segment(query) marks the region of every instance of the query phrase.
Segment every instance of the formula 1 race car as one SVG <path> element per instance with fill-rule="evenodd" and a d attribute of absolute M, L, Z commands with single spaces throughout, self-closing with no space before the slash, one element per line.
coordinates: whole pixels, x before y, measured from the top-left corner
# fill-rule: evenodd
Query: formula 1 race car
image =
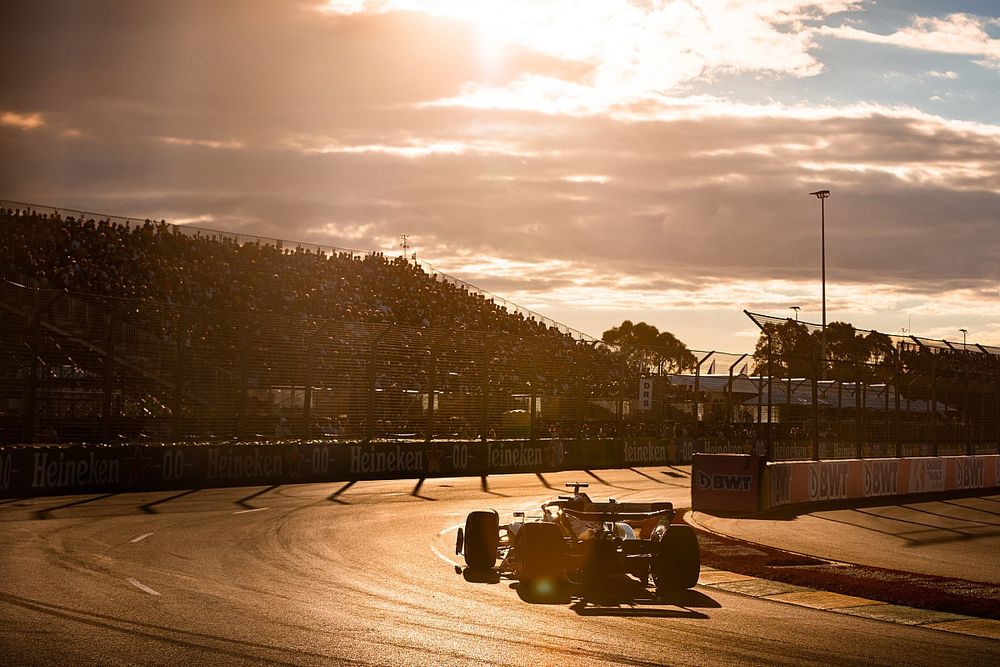
<path fill-rule="evenodd" d="M 676 512 L 670 502 L 638 503 L 618 501 L 594 502 L 581 490 L 589 486 L 584 483 L 569 483 L 574 493 L 543 504 L 540 516 L 527 516 L 522 512 L 515 512 L 510 523 L 501 526 L 496 511 L 475 511 L 468 514 L 464 528 L 458 530 L 456 553 L 463 554 L 470 571 L 497 571 L 528 585 L 540 583 L 549 588 L 557 580 L 582 585 L 607 580 L 614 576 L 630 574 L 647 586 L 651 576 L 658 595 L 691 588 L 698 582 L 700 568 L 700 553 L 696 536 L 691 526 L 670 523 Z"/>

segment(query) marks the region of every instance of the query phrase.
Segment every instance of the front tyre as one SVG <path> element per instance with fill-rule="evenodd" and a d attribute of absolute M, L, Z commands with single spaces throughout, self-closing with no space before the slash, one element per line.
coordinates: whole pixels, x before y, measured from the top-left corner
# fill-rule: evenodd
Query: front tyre
<path fill-rule="evenodd" d="M 490 570 L 494 567 L 497 557 L 499 542 L 499 517 L 494 511 L 473 511 L 467 517 L 464 532 L 464 553 L 466 562 L 469 568 L 474 571 L 483 571 Z"/>

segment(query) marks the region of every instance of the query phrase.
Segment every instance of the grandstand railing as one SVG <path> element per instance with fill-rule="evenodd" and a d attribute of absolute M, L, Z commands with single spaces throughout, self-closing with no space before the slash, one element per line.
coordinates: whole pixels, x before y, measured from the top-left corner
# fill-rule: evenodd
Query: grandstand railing
<path fill-rule="evenodd" d="M 212 229 L 192 224 L 179 224 L 163 221 L 179 233 L 189 236 L 220 241 L 230 241 L 240 245 L 247 243 L 286 249 L 291 251 L 300 250 L 324 255 L 341 254 L 361 258 L 374 252 L 347 248 Z M 596 341 L 594 337 L 538 313 L 439 270 L 430 263 L 420 259 L 419 265 L 429 274 L 490 300 L 510 312 L 540 322 L 546 326 L 579 340 Z M 70 208 L 58 207 L 6 200 L 0 200 L 0 208 L 16 211 L 30 211 L 67 218 L 103 220 L 129 228 L 146 224 L 151 219 L 105 214 Z"/>

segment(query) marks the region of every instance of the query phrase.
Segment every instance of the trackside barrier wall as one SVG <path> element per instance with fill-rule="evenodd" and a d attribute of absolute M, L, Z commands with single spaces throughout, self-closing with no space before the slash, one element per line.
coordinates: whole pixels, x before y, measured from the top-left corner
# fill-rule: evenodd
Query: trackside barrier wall
<path fill-rule="evenodd" d="M 241 444 L 140 445 L 0 448 L 0 497 L 22 497 L 87 492 L 118 492 L 361 480 L 423 478 L 584 469 L 625 468 L 634 466 L 669 465 L 690 462 L 694 442 L 688 441 L 674 443 L 652 438 L 633 439 L 462 441 L 419 443 L 335 443 L 320 441 Z"/>
<path fill-rule="evenodd" d="M 725 454 L 710 454 L 696 453 L 693 457 L 691 486 L 692 498 L 692 506 L 695 510 L 731 513 L 753 513 L 758 511 L 762 477 L 763 459 L 755 455 Z"/>
<path fill-rule="evenodd" d="M 974 456 L 895 458 L 832 461 L 790 462 L 768 463 L 765 467 L 762 509 L 839 500 L 866 499 L 876 497 L 897 497 L 924 493 L 976 489 L 992 489 L 1000 487 L 1000 455 Z"/>

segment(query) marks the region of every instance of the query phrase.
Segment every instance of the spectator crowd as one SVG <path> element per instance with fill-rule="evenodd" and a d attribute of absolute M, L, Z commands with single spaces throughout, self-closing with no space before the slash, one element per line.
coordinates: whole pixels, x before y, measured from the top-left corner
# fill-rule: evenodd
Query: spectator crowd
<path fill-rule="evenodd" d="M 362 256 L 344 252 L 330 254 L 298 248 L 292 250 L 261 243 L 237 243 L 231 239 L 185 235 L 176 227 L 159 221 L 130 226 L 104 220 L 82 219 L 0 208 L 0 264 L 9 275 L 29 277 L 38 286 L 88 294 L 140 299 L 198 308 L 308 316 L 367 323 L 386 323 L 425 328 L 505 333 L 526 336 L 561 336 L 560 332 L 531 317 L 508 311 L 483 295 L 424 271 L 420 266 L 401 257 L 389 258 L 375 252 Z"/>

